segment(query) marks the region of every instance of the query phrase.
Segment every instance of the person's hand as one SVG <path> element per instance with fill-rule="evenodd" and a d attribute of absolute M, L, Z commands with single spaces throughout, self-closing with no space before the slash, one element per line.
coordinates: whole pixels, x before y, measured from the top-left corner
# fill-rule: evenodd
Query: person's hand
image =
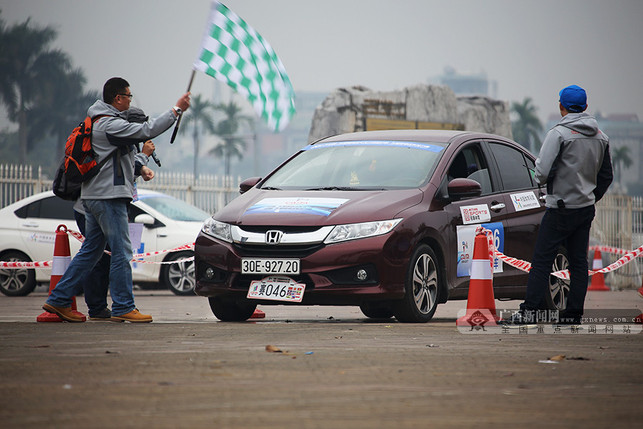
<path fill-rule="evenodd" d="M 152 154 L 155 150 L 155 146 L 153 142 L 151 140 L 147 140 L 144 144 L 142 149 L 142 153 L 143 153 L 148 156 L 148 157 L 152 155 Z"/>
<path fill-rule="evenodd" d="M 140 172 L 141 177 L 146 181 L 153 179 L 155 174 L 153 170 L 146 166 L 142 166 Z"/>
<path fill-rule="evenodd" d="M 176 107 L 177 105 L 182 111 L 186 111 L 190 106 L 190 92 L 186 92 L 176 103 Z"/>

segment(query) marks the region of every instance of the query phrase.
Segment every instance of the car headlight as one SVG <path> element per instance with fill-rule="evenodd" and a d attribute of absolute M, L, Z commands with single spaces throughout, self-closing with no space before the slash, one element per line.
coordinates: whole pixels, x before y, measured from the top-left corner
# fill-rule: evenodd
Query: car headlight
<path fill-rule="evenodd" d="M 232 242 L 231 227 L 229 224 L 217 221 L 212 218 L 208 218 L 204 223 L 202 227 L 202 232 L 213 237 L 223 240 L 227 242 Z"/>
<path fill-rule="evenodd" d="M 371 237 L 385 234 L 391 231 L 396 225 L 400 223 L 402 219 L 392 219 L 394 220 L 379 221 L 342 225 L 336 225 L 323 242 L 327 244 L 335 243 L 345 241 Z"/>

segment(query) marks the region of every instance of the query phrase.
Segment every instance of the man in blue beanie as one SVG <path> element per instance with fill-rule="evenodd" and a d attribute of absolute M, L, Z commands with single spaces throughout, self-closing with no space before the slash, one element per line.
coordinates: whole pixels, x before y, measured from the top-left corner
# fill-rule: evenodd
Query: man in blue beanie
<path fill-rule="evenodd" d="M 580 324 L 584 308 L 584 302 L 588 285 L 588 261 L 587 257 L 590 228 L 595 215 L 595 203 L 602 198 L 612 181 L 613 177 L 608 137 L 598 127 L 596 119 L 584 112 L 587 108 L 587 96 L 584 89 L 576 85 L 569 85 L 559 92 L 559 109 L 563 119 L 547 133 L 536 162 L 535 179 L 547 187 L 546 210 L 541 222 L 528 279 L 525 300 L 510 322 L 517 324 L 533 323 L 536 310 L 545 309 L 545 294 L 549 293 L 549 276 L 554 259 L 561 244 L 567 249 L 570 275 L 570 288 L 565 310 L 560 312 L 558 324 Z"/>

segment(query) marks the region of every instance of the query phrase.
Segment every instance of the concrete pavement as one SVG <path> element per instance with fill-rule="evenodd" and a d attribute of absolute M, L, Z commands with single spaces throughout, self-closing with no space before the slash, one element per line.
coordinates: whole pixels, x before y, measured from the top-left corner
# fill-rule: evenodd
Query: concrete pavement
<path fill-rule="evenodd" d="M 214 318 L 204 297 L 177 297 L 167 292 L 137 292 L 138 308 L 155 316 L 152 324 L 89 322 L 81 324 L 34 322 L 47 295 L 44 291 L 21 298 L 0 297 L 0 403 L 2 427 L 133 427 L 143 425 L 158 428 L 340 428 L 497 427 L 503 425 L 526 427 L 637 427 L 643 417 L 643 410 L 638 406 L 643 378 L 643 336 L 639 334 L 546 334 L 542 335 L 498 334 L 463 335 L 455 327 L 455 318 L 467 301 L 455 301 L 439 307 L 434 320 L 427 324 L 401 324 L 393 320 L 369 321 L 354 307 L 304 307 L 262 306 L 268 317 L 245 323 L 220 323 Z M 589 293 L 587 308 L 643 308 L 643 301 L 635 291 Z M 498 308 L 517 308 L 518 301 L 496 302 Z M 79 308 L 85 310 L 80 297 Z"/>

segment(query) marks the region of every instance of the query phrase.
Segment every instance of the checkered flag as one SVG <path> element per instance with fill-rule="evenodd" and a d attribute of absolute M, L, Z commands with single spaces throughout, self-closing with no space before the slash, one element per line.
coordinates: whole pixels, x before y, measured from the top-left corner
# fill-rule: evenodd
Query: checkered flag
<path fill-rule="evenodd" d="M 236 14 L 218 1 L 212 1 L 211 10 L 198 59 L 194 64 L 194 69 L 201 71 L 225 83 L 249 100 L 257 114 L 262 117 L 273 131 L 280 131 L 284 129 L 295 112 L 293 88 L 282 63 L 268 42 Z"/>

